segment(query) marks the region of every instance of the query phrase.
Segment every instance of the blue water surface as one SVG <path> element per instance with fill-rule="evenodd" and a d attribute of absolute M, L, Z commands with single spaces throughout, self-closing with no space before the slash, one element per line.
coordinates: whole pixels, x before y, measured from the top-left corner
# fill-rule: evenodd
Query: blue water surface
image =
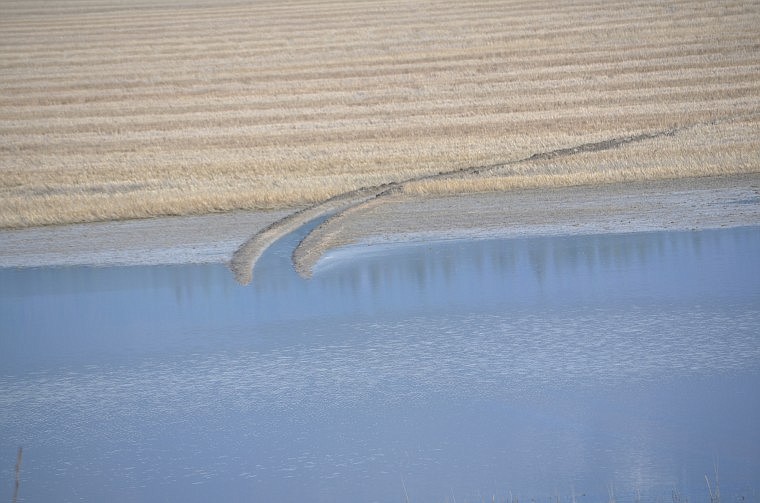
<path fill-rule="evenodd" d="M 239 286 L 224 265 L 0 269 L 0 500 L 11 500 L 17 447 L 24 446 L 20 494 L 24 501 L 468 501 L 495 500 L 628 501 L 709 501 L 717 480 L 723 501 L 760 501 L 760 229 L 756 227 L 721 230 L 482 240 L 349 247 L 331 251 L 318 263 L 313 280 L 300 279 L 290 266 L 290 253 L 301 236 L 296 232 L 277 243 L 257 265 L 251 285 Z"/>

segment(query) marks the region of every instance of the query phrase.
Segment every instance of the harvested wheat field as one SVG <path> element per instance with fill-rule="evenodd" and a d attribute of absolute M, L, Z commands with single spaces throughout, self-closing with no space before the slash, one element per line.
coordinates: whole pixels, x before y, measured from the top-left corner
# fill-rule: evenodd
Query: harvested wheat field
<path fill-rule="evenodd" d="M 303 207 L 355 189 L 400 181 L 409 194 L 481 191 L 760 171 L 760 4 L 755 1 L 475 1 L 344 1 L 70 0 L 0 0 L 0 228 L 250 209 Z"/>

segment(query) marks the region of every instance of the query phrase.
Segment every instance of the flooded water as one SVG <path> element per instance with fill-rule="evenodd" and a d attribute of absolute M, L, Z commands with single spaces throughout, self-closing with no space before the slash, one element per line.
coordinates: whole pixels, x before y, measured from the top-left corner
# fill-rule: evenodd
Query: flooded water
<path fill-rule="evenodd" d="M 300 280 L 288 262 L 298 234 L 283 239 L 258 263 L 251 286 L 238 286 L 225 266 L 0 269 L 0 501 L 11 501 L 16 448 L 24 446 L 20 493 L 24 501 L 294 501 L 312 502 L 537 500 L 572 501 L 710 501 L 705 474 L 716 491 L 716 466 L 722 501 L 760 501 L 760 228 L 756 227 L 716 231 L 463 241 L 405 245 L 352 247 L 331 252 L 318 264 L 313 280 Z"/>

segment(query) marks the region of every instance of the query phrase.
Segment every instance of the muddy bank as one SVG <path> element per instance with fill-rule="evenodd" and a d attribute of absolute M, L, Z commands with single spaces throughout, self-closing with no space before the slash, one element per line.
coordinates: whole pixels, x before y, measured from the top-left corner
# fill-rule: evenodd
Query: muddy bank
<path fill-rule="evenodd" d="M 673 229 L 697 229 L 760 224 L 760 174 L 752 174 L 578 187 L 522 190 L 506 192 L 420 198 L 395 194 L 354 207 L 328 220 L 305 239 L 293 255 L 299 273 L 307 277 L 327 249 L 349 245 L 463 238 L 551 234 L 621 232 Z M 294 211 L 248 212 L 35 228 L 0 232 L 0 266 L 176 264 L 185 263 L 230 263 L 234 253 L 258 234 Z M 242 275 L 250 274 L 249 263 L 240 263 Z"/>
<path fill-rule="evenodd" d="M 295 268 L 304 276 L 310 276 L 315 265 L 327 250 L 348 245 L 467 238 L 647 231 L 701 229 L 760 224 L 760 174 L 734 176 L 694 178 L 593 186 L 521 190 L 499 193 L 488 193 L 426 198 L 413 198 L 402 195 L 392 195 L 379 202 L 358 207 L 327 221 L 308 236 L 294 253 Z"/>
<path fill-rule="evenodd" d="M 291 213 L 287 211 L 266 212 L 239 212 L 198 216 L 160 218 L 31 228 L 18 230 L 0 230 L 0 266 L 26 267 L 72 265 L 141 265 L 195 263 L 223 263 L 228 261 L 235 250 L 253 234 Z"/>

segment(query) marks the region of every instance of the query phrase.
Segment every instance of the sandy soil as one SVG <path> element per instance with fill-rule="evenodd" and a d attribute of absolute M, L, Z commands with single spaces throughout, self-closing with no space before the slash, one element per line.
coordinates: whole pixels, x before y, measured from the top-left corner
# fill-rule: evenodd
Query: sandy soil
<path fill-rule="evenodd" d="M 300 260 L 296 260 L 299 271 L 307 277 L 325 251 L 341 246 L 446 239 L 549 234 L 573 234 L 676 229 L 697 229 L 752 225 L 760 225 L 760 174 L 714 177 L 549 189 L 539 189 L 423 198 L 395 195 L 356 208 L 326 222 L 302 243 Z M 280 212 L 246 212 L 190 217 L 178 217 L 0 231 L 0 266 L 159 264 L 229 262 L 234 252 L 253 235 L 290 213 Z"/>

